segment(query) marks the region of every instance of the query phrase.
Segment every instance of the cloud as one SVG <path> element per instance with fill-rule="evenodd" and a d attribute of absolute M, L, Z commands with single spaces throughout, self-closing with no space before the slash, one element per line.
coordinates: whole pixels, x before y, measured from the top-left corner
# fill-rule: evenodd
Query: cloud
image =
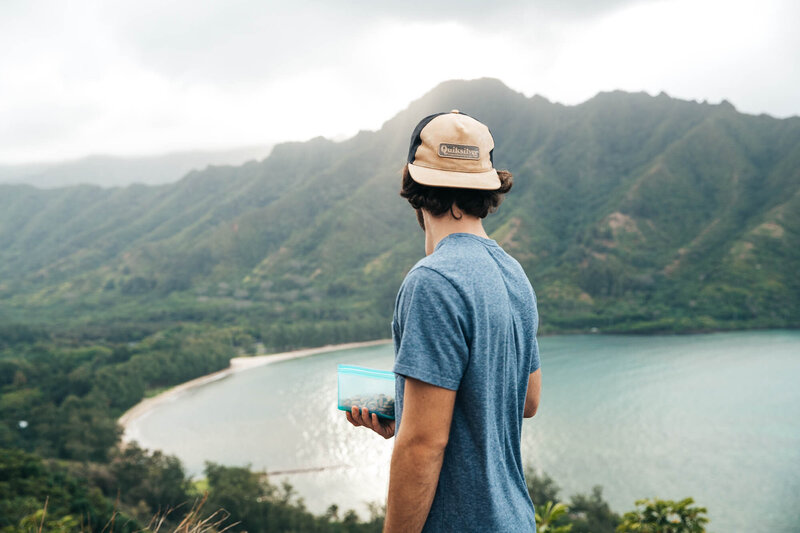
<path fill-rule="evenodd" d="M 800 42 L 795 31 L 786 22 L 786 13 L 777 2 L 748 3 L 716 0 L 708 1 L 680 0 L 637 5 L 588 23 L 584 21 L 565 28 L 565 37 L 546 75 L 548 86 L 541 90 L 561 101 L 572 103 L 586 99 L 599 90 L 645 90 L 654 94 L 663 90 L 678 97 L 716 100 L 729 99 L 743 110 L 753 112 L 769 111 L 781 116 L 799 113 L 800 100 L 788 96 L 800 86 L 800 73 L 794 68 L 769 68 L 780 63 L 788 67 L 792 56 L 797 60 Z"/>
<path fill-rule="evenodd" d="M 527 95 L 538 93 L 568 105 L 583 101 L 601 90 L 662 91 L 687 99 L 731 100 L 742 111 L 786 116 L 800 113 L 800 72 L 800 41 L 791 24 L 800 18 L 800 6 L 787 0 L 739 1 L 702 0 L 497 2 L 489 5 L 475 0 L 407 3 L 298 1 L 281 3 L 248 1 L 206 2 L 140 0 L 136 2 L 5 2 L 0 5 L 0 138 L 0 163 L 82 156 L 91 153 L 137 154 L 199 148 L 219 148 L 306 139 L 318 135 L 341 138 L 363 129 L 373 129 L 443 80 L 494 76 Z"/>

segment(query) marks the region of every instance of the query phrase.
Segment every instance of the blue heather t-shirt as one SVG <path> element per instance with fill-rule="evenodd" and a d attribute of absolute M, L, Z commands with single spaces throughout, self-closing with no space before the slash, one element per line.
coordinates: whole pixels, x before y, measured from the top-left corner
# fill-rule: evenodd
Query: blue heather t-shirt
<path fill-rule="evenodd" d="M 434 499 L 423 531 L 440 532 L 493 531 L 535 531 L 534 507 L 527 491 L 520 451 L 521 430 L 529 375 L 540 367 L 537 338 L 538 318 L 535 293 L 521 265 L 493 240 L 467 233 L 453 233 L 443 238 L 432 253 L 416 263 L 405 277 L 397 296 L 392 324 L 395 354 L 396 392 L 396 434 L 402 432 L 403 394 L 406 376 L 457 392 L 449 438 Z"/>

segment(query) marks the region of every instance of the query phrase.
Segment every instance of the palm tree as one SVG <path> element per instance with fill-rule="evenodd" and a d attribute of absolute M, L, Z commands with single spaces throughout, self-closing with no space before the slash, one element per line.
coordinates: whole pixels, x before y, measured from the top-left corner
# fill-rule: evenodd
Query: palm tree
<path fill-rule="evenodd" d="M 557 526 L 554 523 L 568 512 L 568 506 L 560 502 L 555 504 L 551 501 L 547 501 L 542 512 L 537 511 L 535 516 L 537 527 L 537 533 L 569 533 L 572 528 L 571 524 L 567 525 Z"/>

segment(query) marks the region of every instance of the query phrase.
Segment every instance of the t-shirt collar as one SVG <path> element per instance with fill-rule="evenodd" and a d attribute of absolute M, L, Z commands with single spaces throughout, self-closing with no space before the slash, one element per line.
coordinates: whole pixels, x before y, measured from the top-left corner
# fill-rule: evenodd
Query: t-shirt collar
<path fill-rule="evenodd" d="M 456 232 L 447 235 L 440 240 L 435 247 L 434 250 L 435 252 L 448 238 L 455 237 L 462 237 L 471 238 L 477 241 L 490 246 L 499 246 L 495 240 L 485 238 L 475 234 L 463 232 Z"/>

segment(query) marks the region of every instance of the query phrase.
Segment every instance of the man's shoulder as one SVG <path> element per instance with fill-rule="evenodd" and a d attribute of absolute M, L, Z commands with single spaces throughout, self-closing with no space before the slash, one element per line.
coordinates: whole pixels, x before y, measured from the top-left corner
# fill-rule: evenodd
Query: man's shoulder
<path fill-rule="evenodd" d="M 442 269 L 436 262 L 428 261 L 431 256 L 427 256 L 419 261 L 409 270 L 404 279 L 401 288 L 415 285 L 420 283 L 424 284 L 428 287 L 433 287 L 440 286 L 444 288 L 455 287 L 453 282 L 447 274 L 446 269 Z"/>
<path fill-rule="evenodd" d="M 432 256 L 428 256 L 415 264 L 406 275 L 398 292 L 396 304 L 402 307 L 413 306 L 429 306 L 446 305 L 454 307 L 463 307 L 465 302 L 465 291 L 459 286 L 458 279 L 450 276 L 446 270 L 438 268 L 436 264 L 425 260 Z"/>
<path fill-rule="evenodd" d="M 475 263 L 481 259 L 477 253 L 466 252 L 462 249 L 447 249 L 443 248 L 422 258 L 407 272 L 403 285 L 421 282 L 434 285 L 450 286 L 460 291 L 471 273 L 476 271 Z"/>

